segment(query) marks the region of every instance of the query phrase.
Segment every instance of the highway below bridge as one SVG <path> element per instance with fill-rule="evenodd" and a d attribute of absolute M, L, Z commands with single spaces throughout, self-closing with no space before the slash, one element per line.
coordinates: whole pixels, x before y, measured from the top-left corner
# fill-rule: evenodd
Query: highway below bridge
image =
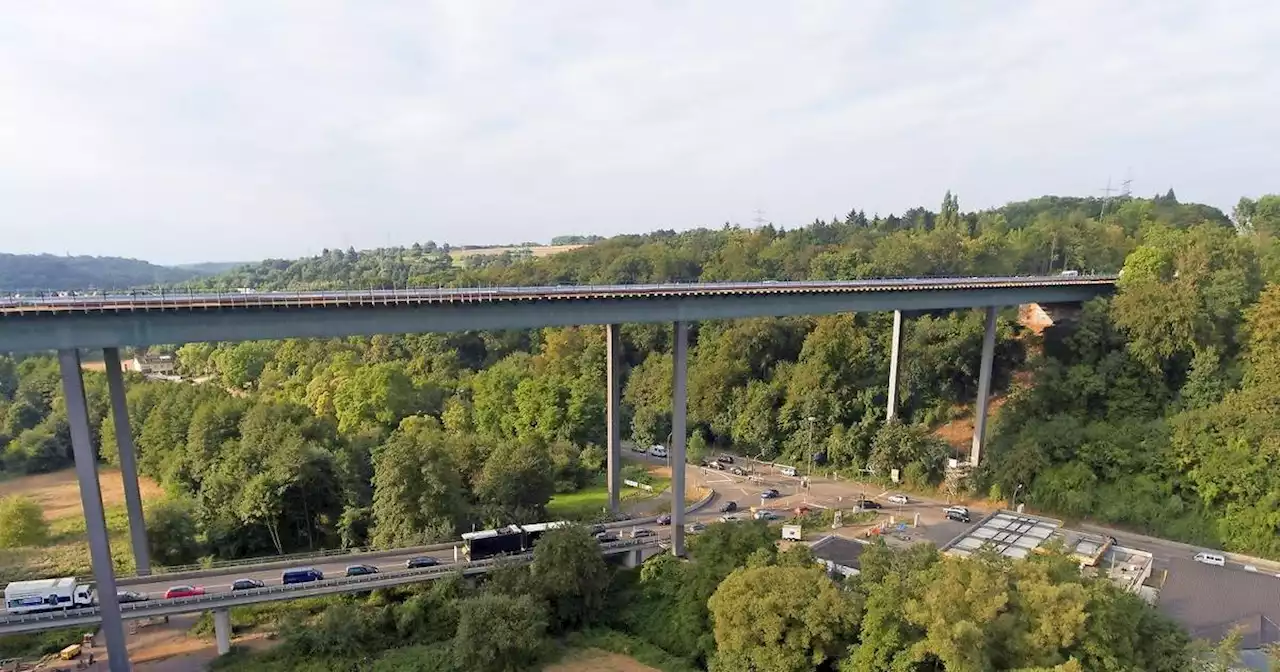
<path fill-rule="evenodd" d="M 621 484 L 621 323 L 672 323 L 672 405 L 670 458 L 673 464 L 685 463 L 687 432 L 687 374 L 690 321 L 886 311 L 894 313 L 886 413 L 890 421 L 896 414 L 904 323 L 912 312 L 976 308 L 986 313 L 970 461 L 978 464 L 984 444 L 998 310 L 1023 304 L 1074 305 L 1114 292 L 1117 276 L 1064 274 L 1054 276 L 878 279 L 841 281 L 682 283 L 650 285 L 454 288 L 303 292 L 152 292 L 6 293 L 0 296 L 0 352 L 58 351 L 69 425 L 105 639 L 113 672 L 129 669 L 97 471 L 80 364 L 80 350 L 102 348 L 129 523 L 131 548 L 139 574 L 149 574 L 150 561 L 137 477 L 136 455 L 126 402 L 119 348 L 197 342 L 532 328 L 574 325 L 606 325 L 606 369 L 607 477 L 610 510 L 619 511 Z M 685 472 L 675 468 L 671 485 L 672 498 L 671 553 L 684 556 Z"/>

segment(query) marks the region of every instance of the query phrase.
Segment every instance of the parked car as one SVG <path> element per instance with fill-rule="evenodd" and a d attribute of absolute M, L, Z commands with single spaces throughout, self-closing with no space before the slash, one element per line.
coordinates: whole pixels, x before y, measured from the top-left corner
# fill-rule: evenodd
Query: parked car
<path fill-rule="evenodd" d="M 379 570 L 375 567 L 368 565 L 359 564 L 346 567 L 345 576 L 349 577 L 362 576 L 377 573 Z"/>
<path fill-rule="evenodd" d="M 646 528 L 636 527 L 631 530 L 629 535 L 631 539 L 653 536 L 656 534 L 651 530 Z"/>
<path fill-rule="evenodd" d="M 265 583 L 261 580 L 246 578 L 234 580 L 231 586 L 232 591 L 255 589 L 265 587 Z"/>
<path fill-rule="evenodd" d="M 746 476 L 746 471 L 740 467 L 734 466 L 729 470 L 732 474 L 740 476 Z"/>
<path fill-rule="evenodd" d="M 313 568 L 307 567 L 288 570 L 282 573 L 282 584 L 286 585 L 303 583 L 324 580 L 324 576 L 322 572 Z"/>
<path fill-rule="evenodd" d="M 962 514 L 967 517 L 969 514 L 969 509 L 964 506 L 950 506 L 943 509 L 944 513 L 947 514 L 953 513 Z"/>
<path fill-rule="evenodd" d="M 891 495 L 887 498 L 889 502 L 896 504 L 903 505 L 909 503 L 909 499 L 906 495 L 900 494 Z"/>
<path fill-rule="evenodd" d="M 735 514 L 725 514 L 719 518 L 720 522 L 726 523 L 735 522 L 740 520 L 739 516 Z"/>
<path fill-rule="evenodd" d="M 662 526 L 671 525 L 671 514 L 660 514 L 656 520 L 656 524 Z"/>
<path fill-rule="evenodd" d="M 858 502 L 855 505 L 864 510 L 877 510 L 883 508 L 879 503 L 872 500 L 862 500 Z"/>
<path fill-rule="evenodd" d="M 759 520 L 776 520 L 782 517 L 771 510 L 759 510 L 754 513 L 754 519 Z"/>
<path fill-rule="evenodd" d="M 735 501 L 725 501 L 718 510 L 722 513 L 732 512 L 737 510 L 738 506 Z"/>
<path fill-rule="evenodd" d="M 117 591 L 117 597 L 118 603 L 123 604 L 147 601 L 151 598 L 146 594 L 132 591 Z"/>
<path fill-rule="evenodd" d="M 712 459 L 707 465 L 708 467 L 713 469 L 722 471 L 726 469 L 725 465 L 718 461 Z"/>
<path fill-rule="evenodd" d="M 795 467 L 785 466 L 780 469 L 781 474 L 788 477 L 793 477 L 797 476 L 797 471 Z"/>
<path fill-rule="evenodd" d="M 706 525 L 700 522 L 694 522 L 686 525 L 685 528 L 686 533 L 695 534 L 703 531 L 706 529 Z"/>
<path fill-rule="evenodd" d="M 967 512 L 952 510 L 948 510 L 946 513 L 946 517 L 950 520 L 958 522 L 967 523 L 972 522 Z"/>
<path fill-rule="evenodd" d="M 185 585 L 171 587 L 164 593 L 164 599 L 170 599 L 191 597 L 205 595 L 204 587 Z"/>
<path fill-rule="evenodd" d="M 760 497 L 763 499 L 768 499 L 780 497 L 780 494 L 778 490 L 773 488 L 769 488 L 761 492 Z"/>
<path fill-rule="evenodd" d="M 1216 566 L 1225 566 L 1225 557 L 1221 554 L 1205 552 L 1201 552 L 1196 554 L 1193 559 L 1197 562 L 1204 564 Z"/>
<path fill-rule="evenodd" d="M 721 462 L 727 464 L 734 464 L 735 459 L 732 455 L 726 454 L 720 454 L 716 459 Z"/>
<path fill-rule="evenodd" d="M 666 458 L 668 455 L 667 449 L 660 445 L 653 445 L 648 450 L 648 455 L 658 458 Z"/>
<path fill-rule="evenodd" d="M 406 569 L 413 569 L 433 567 L 440 564 L 438 559 L 428 556 L 420 556 L 409 559 L 406 563 Z"/>

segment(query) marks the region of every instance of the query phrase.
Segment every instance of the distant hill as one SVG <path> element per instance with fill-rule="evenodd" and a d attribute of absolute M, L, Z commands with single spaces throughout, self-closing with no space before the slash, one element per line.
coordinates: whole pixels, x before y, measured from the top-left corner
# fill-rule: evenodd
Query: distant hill
<path fill-rule="evenodd" d="M 94 288 L 122 288 L 160 284 L 179 283 L 212 273 L 198 270 L 160 266 L 141 260 L 113 257 L 34 255 L 17 255 L 0 253 L 0 290 L 64 290 Z"/>
<path fill-rule="evenodd" d="M 214 275 L 227 272 L 240 267 L 252 264 L 258 262 L 199 262 L 201 263 L 181 264 L 175 265 L 171 268 L 194 271 L 202 275 Z"/>

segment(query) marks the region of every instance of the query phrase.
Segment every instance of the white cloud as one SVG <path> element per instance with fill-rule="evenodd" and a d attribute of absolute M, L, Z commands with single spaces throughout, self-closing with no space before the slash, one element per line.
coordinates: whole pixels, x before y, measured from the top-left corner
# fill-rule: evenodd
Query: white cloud
<path fill-rule="evenodd" d="M 567 232 L 608 233 L 750 221 L 759 207 L 780 224 L 795 225 L 857 207 L 883 212 L 934 204 L 951 187 L 969 208 L 1047 193 L 1089 194 L 1131 169 L 1141 194 L 1174 186 L 1182 197 L 1228 207 L 1239 195 L 1278 190 L 1269 142 L 1280 130 L 1280 48 L 1272 37 L 1280 26 L 1280 4 L 1264 0 L 1031 3 L 767 2 L 751 1 L 345 3 L 301 0 L 291 3 L 25 3 L 7 9 L 0 42 L 0 250 L 135 255 L 164 262 L 292 256 L 338 245 L 370 246 L 430 239 L 469 243 L 540 239 Z"/>

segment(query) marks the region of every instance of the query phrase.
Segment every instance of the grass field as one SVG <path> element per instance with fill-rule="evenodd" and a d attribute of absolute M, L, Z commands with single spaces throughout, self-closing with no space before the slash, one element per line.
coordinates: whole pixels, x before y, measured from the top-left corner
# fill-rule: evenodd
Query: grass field
<path fill-rule="evenodd" d="M 457 263 L 464 261 L 469 256 L 497 255 L 506 252 L 524 249 L 529 249 L 534 257 L 545 257 L 587 246 L 582 244 L 571 244 L 569 245 L 560 245 L 534 246 L 526 248 L 519 246 L 501 246 L 467 249 L 451 249 L 449 253 L 451 258 Z"/>
<path fill-rule="evenodd" d="M 595 484 L 575 492 L 554 495 L 547 506 L 548 514 L 554 519 L 589 520 L 597 518 L 608 506 L 608 492 L 606 483 L 602 476 Z M 650 484 L 654 488 L 653 492 L 631 487 L 624 487 L 620 496 L 624 503 L 654 498 L 668 488 L 669 478 L 652 477 Z"/>
<path fill-rule="evenodd" d="M 0 585 L 11 581 L 60 576 L 89 576 L 91 572 L 85 524 L 78 486 L 73 468 L 57 472 L 13 478 L 3 481 L 3 495 L 17 494 L 30 497 L 43 507 L 45 520 L 50 524 L 50 538 L 44 546 L 0 549 Z M 113 559 L 117 574 L 133 574 L 134 566 L 129 540 L 127 515 L 125 511 L 122 480 L 118 470 L 105 468 L 98 471 Z M 159 500 L 163 495 L 159 486 L 150 480 L 140 479 L 143 502 Z"/>

